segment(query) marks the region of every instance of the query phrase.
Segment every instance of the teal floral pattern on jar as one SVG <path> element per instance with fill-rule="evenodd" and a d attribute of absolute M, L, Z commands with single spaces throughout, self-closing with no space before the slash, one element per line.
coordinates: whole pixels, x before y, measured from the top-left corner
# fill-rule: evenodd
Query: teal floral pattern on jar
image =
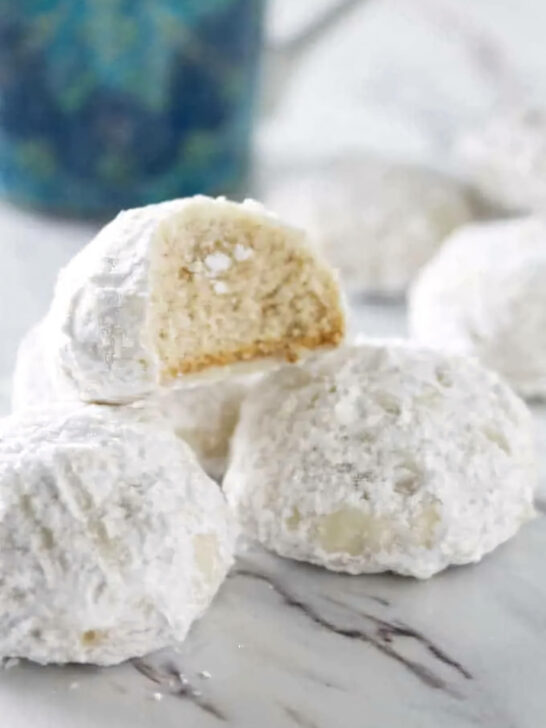
<path fill-rule="evenodd" d="M 0 7 L 0 182 L 5 197 L 62 213 L 101 215 L 122 208 L 195 193 L 233 193 L 243 185 L 247 169 L 262 29 L 264 0 L 26 0 L 2 0 Z"/>

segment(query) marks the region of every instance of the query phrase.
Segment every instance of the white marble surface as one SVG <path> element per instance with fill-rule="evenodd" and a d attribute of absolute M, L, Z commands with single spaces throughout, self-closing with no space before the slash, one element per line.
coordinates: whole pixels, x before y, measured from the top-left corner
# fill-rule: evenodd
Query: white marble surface
<path fill-rule="evenodd" d="M 150 728 L 206 728 L 230 724 L 239 728 L 449 728 L 542 728 L 546 723 L 546 519 L 546 483 L 542 480 L 537 502 L 541 514 L 514 539 L 476 566 L 452 569 L 425 583 L 386 575 L 350 578 L 256 552 L 243 555 L 212 607 L 178 651 L 171 650 L 113 669 L 39 667 L 23 663 L 0 672 L 0 728 Z M 261 159 L 279 161 L 327 154 L 340 148 L 372 147 L 403 156 L 432 159 L 437 166 L 447 166 L 446 142 L 456 129 L 483 114 L 500 97 L 525 95 L 527 86 L 540 90 L 546 82 L 543 30 L 546 10 L 541 0 L 384 0 L 368 2 L 341 21 L 328 40 L 318 42 L 292 75 L 284 95 L 261 126 L 257 141 Z M 45 312 L 57 269 L 89 238 L 93 227 L 48 219 L 0 204 L 0 412 L 8 411 L 11 369 L 19 336 Z M 404 334 L 403 306 L 354 303 L 355 328 L 374 335 Z M 298 8 L 298 23 L 317 5 L 314 1 L 277 0 L 273 35 L 284 36 L 286 7 Z M 481 67 L 474 54 L 476 30 L 483 48 L 483 29 L 493 62 Z M 546 450 L 546 407 L 535 407 L 540 450 Z M 449 20 L 454 7 L 470 11 L 471 31 Z M 441 31 L 422 15 L 423 7 L 448 14 Z M 324 8 L 333 0 L 319 0 Z"/>

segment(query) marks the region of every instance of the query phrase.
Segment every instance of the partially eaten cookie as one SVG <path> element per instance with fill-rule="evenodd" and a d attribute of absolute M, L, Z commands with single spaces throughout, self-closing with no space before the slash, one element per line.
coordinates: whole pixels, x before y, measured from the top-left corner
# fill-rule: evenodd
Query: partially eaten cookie
<path fill-rule="evenodd" d="M 151 393 L 158 386 L 221 369 L 223 377 L 230 366 L 270 359 L 296 361 L 306 352 L 324 347 L 336 347 L 345 334 L 345 320 L 336 274 L 308 245 L 304 233 L 284 224 L 254 201 L 235 203 L 222 198 L 195 197 L 124 211 L 98 233 L 97 237 L 61 271 L 47 323 L 49 347 L 57 376 L 85 401 L 127 402 Z"/>

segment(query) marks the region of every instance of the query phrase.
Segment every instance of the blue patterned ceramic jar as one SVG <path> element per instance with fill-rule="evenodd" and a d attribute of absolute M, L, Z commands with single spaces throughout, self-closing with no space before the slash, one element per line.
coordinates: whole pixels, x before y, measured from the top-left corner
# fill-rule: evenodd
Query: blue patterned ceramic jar
<path fill-rule="evenodd" d="M 264 0 L 0 0 L 0 183 L 5 197 L 60 213 L 102 215 L 118 209 L 196 193 L 232 193 L 242 186 L 247 169 L 257 70 L 260 51 Z"/>

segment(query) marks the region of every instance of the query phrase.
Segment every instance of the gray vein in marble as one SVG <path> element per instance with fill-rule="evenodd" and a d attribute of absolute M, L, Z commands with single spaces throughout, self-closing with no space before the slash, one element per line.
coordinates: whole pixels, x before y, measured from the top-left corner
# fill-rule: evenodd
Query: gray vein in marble
<path fill-rule="evenodd" d="M 131 662 L 136 671 L 141 674 L 164 691 L 165 694 L 188 699 L 199 708 L 222 722 L 228 722 L 227 716 L 216 706 L 208 700 L 202 698 L 200 692 L 185 679 L 182 679 L 180 671 L 174 663 L 170 662 L 165 662 L 162 667 L 157 667 L 146 660 L 142 658 L 135 658 Z"/>
<path fill-rule="evenodd" d="M 366 613 L 353 610 L 345 604 L 330 597 L 324 597 L 325 600 L 371 622 L 376 627 L 374 631 L 336 625 L 318 612 L 314 607 L 291 594 L 282 586 L 269 577 L 248 569 L 238 569 L 231 575 L 261 581 L 269 585 L 287 606 L 298 610 L 320 627 L 328 630 L 342 637 L 363 642 L 373 647 L 386 656 L 396 661 L 407 669 L 426 686 L 449 693 L 453 697 L 460 699 L 460 694 L 449 685 L 446 681 L 424 665 L 406 657 L 395 649 L 396 638 L 409 637 L 421 643 L 430 654 L 442 663 L 452 668 L 461 676 L 468 680 L 472 678 L 471 674 L 459 663 L 451 658 L 443 651 L 420 633 L 405 625 L 392 623 L 385 621 Z"/>
<path fill-rule="evenodd" d="M 123 685 L 117 682 L 111 681 L 110 684 L 113 689 L 117 692 L 122 695 L 126 695 L 128 692 L 128 688 Z"/>
<path fill-rule="evenodd" d="M 293 707 L 279 703 L 279 704 L 284 712 L 288 717 L 292 723 L 300 728 L 318 728 L 317 724 L 312 720 L 308 717 L 304 715 L 297 709 Z"/>
<path fill-rule="evenodd" d="M 322 686 L 329 689 L 333 689 L 339 691 L 346 692 L 346 688 L 339 684 L 323 678 L 319 675 L 312 671 L 307 669 L 300 669 L 299 674 L 307 679 L 312 682 Z"/>
<path fill-rule="evenodd" d="M 546 498 L 535 498 L 535 502 L 534 503 L 536 510 L 543 514 L 546 514 Z"/>
<path fill-rule="evenodd" d="M 389 644 L 393 642 L 396 637 L 409 638 L 416 640 L 431 654 L 441 662 L 457 671 L 463 677 L 468 680 L 472 679 L 470 672 L 463 667 L 461 663 L 448 656 L 445 652 L 424 635 L 411 627 L 400 621 L 392 622 L 385 621 L 370 614 L 352 609 L 344 602 L 335 599 L 326 595 L 323 599 L 347 610 L 352 611 L 359 616 L 372 622 L 377 627 L 376 632 L 378 637 L 384 642 Z"/>

